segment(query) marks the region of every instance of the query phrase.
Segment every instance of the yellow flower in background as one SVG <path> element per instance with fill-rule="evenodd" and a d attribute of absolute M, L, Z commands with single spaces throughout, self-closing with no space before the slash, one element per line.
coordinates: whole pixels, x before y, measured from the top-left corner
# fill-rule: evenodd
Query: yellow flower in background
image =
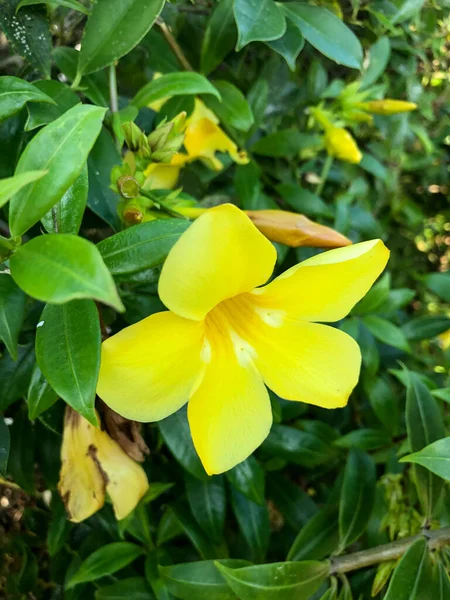
<path fill-rule="evenodd" d="M 374 240 L 323 253 L 293 267 L 264 287 L 260 287 L 270 278 L 276 261 L 276 249 L 256 228 L 245 214 L 234 206 L 226 204 L 207 211 L 196 220 L 174 245 L 163 267 L 159 283 L 159 295 L 169 311 L 155 314 L 123 330 L 103 343 L 101 366 L 97 393 L 111 408 L 125 417 L 144 422 L 164 419 L 188 403 L 188 418 L 195 447 L 208 475 L 224 472 L 247 458 L 267 438 L 272 422 L 271 405 L 266 385 L 282 398 L 304 402 L 331 409 L 345 406 L 359 376 L 361 357 L 357 343 L 343 331 L 319 323 L 341 320 L 367 292 L 386 265 L 389 253 L 381 240 Z"/>
<path fill-rule="evenodd" d="M 450 329 L 445 332 L 439 335 L 438 338 L 440 346 L 445 350 L 449 349 L 450 347 Z"/>
<path fill-rule="evenodd" d="M 375 100 L 358 103 L 357 107 L 374 114 L 389 115 L 413 111 L 417 108 L 416 104 L 411 102 L 391 99 L 385 99 L 383 100 Z"/>
<path fill-rule="evenodd" d="M 359 149 L 356 142 L 350 133 L 345 128 L 331 126 L 326 129 L 324 137 L 325 147 L 329 155 L 350 163 L 358 164 L 362 158 L 362 154 Z"/>
<path fill-rule="evenodd" d="M 80 522 L 89 517 L 104 505 L 106 491 L 112 502 L 116 519 L 123 519 L 133 510 L 149 488 L 146 474 L 142 467 L 129 457 L 115 441 L 111 439 L 107 433 L 93 426 L 84 418 L 68 406 L 66 410 L 61 454 L 62 464 L 58 488 L 64 502 L 71 521 Z"/>

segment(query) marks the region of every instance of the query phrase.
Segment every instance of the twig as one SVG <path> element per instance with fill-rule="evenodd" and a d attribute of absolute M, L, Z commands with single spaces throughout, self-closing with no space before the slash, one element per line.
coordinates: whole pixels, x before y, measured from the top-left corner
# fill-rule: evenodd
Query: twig
<path fill-rule="evenodd" d="M 322 193 L 323 189 L 328 177 L 333 161 L 333 157 L 329 155 L 327 155 L 327 157 L 324 163 L 322 171 L 320 177 L 320 181 L 317 186 L 317 187 L 314 194 L 319 195 Z"/>
<path fill-rule="evenodd" d="M 181 48 L 167 25 L 161 18 L 158 18 L 156 22 L 170 47 L 173 52 L 183 68 L 188 71 L 195 71 L 185 56 Z"/>
<path fill-rule="evenodd" d="M 425 536 L 428 541 L 428 548 L 431 550 L 436 550 L 450 543 L 450 527 L 446 527 L 438 530 L 425 532 L 424 535 L 418 535 L 393 542 L 370 549 L 354 553 L 331 560 L 331 569 L 330 574 L 342 574 L 366 567 L 376 565 L 382 562 L 398 559 L 403 555 L 414 542 Z"/>
<path fill-rule="evenodd" d="M 117 87 L 116 70 L 115 63 L 111 63 L 109 69 L 109 81 L 110 103 L 110 108 L 112 113 L 117 113 L 119 109 L 118 104 L 118 94 Z"/>

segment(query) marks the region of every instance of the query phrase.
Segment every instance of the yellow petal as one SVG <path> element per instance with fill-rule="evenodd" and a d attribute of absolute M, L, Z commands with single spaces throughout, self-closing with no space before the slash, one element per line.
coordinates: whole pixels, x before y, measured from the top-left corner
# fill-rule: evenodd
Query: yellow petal
<path fill-rule="evenodd" d="M 256 302 L 262 306 L 287 314 L 292 318 L 296 318 L 306 321 L 334 322 L 346 316 L 357 302 L 366 294 L 386 266 L 390 253 L 381 240 L 371 240 L 319 254 L 291 268 L 265 287 L 252 291 Z"/>
<path fill-rule="evenodd" d="M 157 421 L 170 415 L 186 403 L 202 372 L 202 365 L 200 355 L 203 342 L 203 323 L 187 320 L 168 312 L 161 312 L 153 315 L 123 330 L 103 342 L 100 373 L 97 392 L 101 399 L 119 414 L 127 418 L 142 422 Z"/>
<path fill-rule="evenodd" d="M 271 406 L 267 390 L 253 363 L 245 343 L 235 337 L 232 342 L 226 323 L 223 319 L 214 320 L 215 309 L 207 319 L 207 337 L 210 353 L 203 381 L 193 395 L 188 404 L 188 417 L 194 445 L 208 475 L 218 474 L 230 469 L 244 460 L 262 443 L 269 433 L 272 422 Z"/>
<path fill-rule="evenodd" d="M 168 164 L 152 163 L 145 169 L 145 174 L 147 178 L 145 184 L 146 189 L 173 189 L 177 183 L 181 168 L 181 165 L 175 164 Z"/>
<path fill-rule="evenodd" d="M 450 348 L 450 329 L 445 332 L 439 335 L 438 337 L 439 343 L 444 350 Z"/>
<path fill-rule="evenodd" d="M 95 429 L 88 421 L 68 407 L 66 413 L 61 451 L 61 458 L 62 462 L 58 487 L 60 493 L 71 521 L 80 522 L 89 517 L 103 506 L 105 498 L 105 480 L 91 456 L 89 449 L 92 442 L 92 434 Z"/>
<path fill-rule="evenodd" d="M 252 289 L 268 280 L 272 272 L 276 259 L 276 252 L 272 244 L 258 231 L 245 214 L 233 205 L 226 204 L 209 210 L 199 217 L 178 240 L 171 250 L 163 267 L 159 283 L 159 293 L 162 301 L 173 312 L 188 319 L 201 320 L 216 305 L 223 300 Z"/>
<path fill-rule="evenodd" d="M 94 428 L 93 442 L 90 447 L 90 452 L 94 460 L 98 462 L 98 467 L 105 473 L 107 482 L 106 490 L 111 499 L 117 520 L 125 518 L 136 506 L 148 489 L 149 485 L 147 477 L 143 468 L 126 454 L 116 441 L 111 439 L 108 434 L 101 430 Z"/>
<path fill-rule="evenodd" d="M 350 394 L 358 382 L 361 362 L 361 356 L 358 344 L 350 336 L 339 330 L 329 326 L 312 323 L 305 323 L 288 319 L 278 326 L 263 325 L 256 333 L 252 341 L 256 352 L 255 363 L 267 386 L 283 399 L 299 401 L 330 409 L 346 406 Z"/>

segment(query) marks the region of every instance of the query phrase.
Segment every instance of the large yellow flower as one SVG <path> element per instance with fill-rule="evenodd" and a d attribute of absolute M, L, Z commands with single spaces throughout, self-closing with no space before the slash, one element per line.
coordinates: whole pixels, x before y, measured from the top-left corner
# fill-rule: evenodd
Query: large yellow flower
<path fill-rule="evenodd" d="M 282 398 L 300 401 L 328 408 L 344 407 L 358 380 L 361 358 L 358 344 L 343 331 L 317 323 L 341 320 L 367 292 L 386 265 L 389 253 L 381 240 L 374 240 L 326 252 L 293 267 L 264 287 L 259 287 L 271 277 L 276 259 L 276 249 L 255 227 L 244 213 L 232 205 L 223 205 L 206 212 L 195 221 L 172 248 L 164 265 L 159 282 L 159 295 L 170 311 L 155 314 L 123 330 L 103 343 L 98 395 L 117 412 L 137 421 L 157 421 L 171 415 L 188 401 L 188 417 L 194 445 L 208 474 L 223 473 L 248 457 L 268 435 L 272 422 L 271 406 L 266 385 Z"/>

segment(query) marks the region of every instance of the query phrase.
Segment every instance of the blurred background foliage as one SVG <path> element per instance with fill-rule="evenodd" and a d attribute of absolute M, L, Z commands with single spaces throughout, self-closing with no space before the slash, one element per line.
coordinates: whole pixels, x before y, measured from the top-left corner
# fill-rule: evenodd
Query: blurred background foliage
<path fill-rule="evenodd" d="M 109 188 L 111 169 L 122 162 L 117 144 L 120 121 L 132 120 L 148 135 L 164 118 L 194 111 L 194 94 L 178 92 L 156 111 L 135 99 L 156 76 L 190 70 L 205 75 L 222 94 L 222 104 L 213 95 L 200 95 L 229 138 L 248 154 L 248 164 L 236 164 L 228 152 L 217 154 L 224 168 L 215 171 L 199 159 L 187 163 L 171 186 L 184 189 L 178 199 L 203 208 L 230 201 L 247 210 L 279 208 L 299 213 L 337 230 L 355 242 L 381 237 L 392 252 L 387 272 L 339 326 L 359 341 L 364 359 L 360 382 L 345 410 L 329 411 L 271 396 L 275 423 L 267 440 L 253 456 L 224 475 L 207 478 L 192 445 L 184 410 L 157 424 L 145 424 L 141 432 L 151 452 L 143 464 L 150 483 L 150 490 L 129 518 L 117 522 L 110 503 L 82 524 L 70 524 L 57 491 L 64 406 L 35 365 L 34 338 L 44 303 L 19 295 L 14 306 L 20 315 L 17 357 L 11 357 L 4 329 L 0 329 L 0 407 L 6 419 L 0 421 L 0 592 L 2 598 L 59 599 L 245 599 L 336 598 L 448 599 L 450 554 L 440 542 L 415 542 L 401 560 L 354 566 L 346 577 L 337 557 L 331 579 L 323 559 L 366 549 L 450 525 L 450 469 L 432 472 L 398 459 L 448 435 L 450 392 L 450 212 L 449 208 L 450 128 L 450 3 L 445 0 L 319 0 L 307 3 L 242 0 L 175 0 L 166 3 L 154 27 L 134 40 L 143 9 L 133 0 L 122 37 L 132 40 L 116 57 L 117 111 L 107 113 L 105 125 L 90 155 L 87 209 L 83 205 L 80 236 L 97 243 L 123 227 L 118 194 Z M 100 66 L 76 81 L 77 56 L 90 6 L 88 2 L 24 2 L 17 12 L 17 0 L 0 0 L 0 74 L 22 78 L 55 100 L 55 105 L 31 102 L 0 123 L 0 178 L 12 177 L 19 155 L 40 128 L 60 116 L 80 100 L 110 108 L 111 70 Z M 116 277 L 126 312 L 120 316 L 103 306 L 102 320 L 113 332 L 163 308 L 157 296 L 158 267 Z M 359 162 L 329 156 L 318 112 L 352 135 L 363 157 Z M 414 102 L 417 110 L 395 114 L 362 113 L 355 104 L 385 98 Z M 318 249 L 277 245 L 279 271 L 314 254 Z M 284 566 L 236 576 L 233 570 L 250 565 L 287 561 Z M 6 205 L 0 212 L 0 234 L 9 235 Z M 30 228 L 25 239 L 40 236 L 42 224 Z M 450 461 L 450 448 L 435 455 Z M 117 2 L 110 1 L 108 11 L 113 15 Z M 224 567 L 219 571 L 212 561 L 220 559 Z"/>

